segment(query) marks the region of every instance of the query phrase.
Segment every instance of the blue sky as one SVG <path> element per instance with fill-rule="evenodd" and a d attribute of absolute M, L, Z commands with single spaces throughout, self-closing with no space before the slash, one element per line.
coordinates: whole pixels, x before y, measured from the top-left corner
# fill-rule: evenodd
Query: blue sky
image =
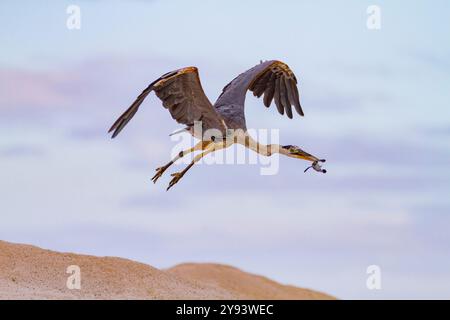
<path fill-rule="evenodd" d="M 346 1 L 345 5 L 332 1 L 257 1 L 229 1 L 219 4 L 203 1 L 68 1 L 26 2 L 2 1 L 0 8 L 0 185 L 1 203 L 0 239 L 33 244 L 56 250 L 127 257 L 162 268 L 186 261 L 227 263 L 283 282 L 322 290 L 342 298 L 449 298 L 450 266 L 448 227 L 450 223 L 450 108 L 450 42 L 450 6 L 447 1 Z M 278 59 L 287 62 L 297 75 L 305 117 L 289 120 L 248 94 L 246 112 L 248 127 L 280 129 L 281 143 L 296 144 L 327 159 L 328 174 L 303 174 L 306 163 L 281 157 L 279 174 L 261 177 L 258 165 L 198 165 L 169 192 L 165 192 L 168 176 L 153 185 L 150 180 L 155 168 L 168 161 L 174 143 L 167 135 L 178 127 L 153 95 L 146 101 L 136 117 L 116 140 L 111 141 L 105 130 L 147 84 L 169 70 L 191 65 L 198 66 L 206 95 L 214 102 L 225 83 L 263 59 Z M 365 287 L 367 265 L 380 265 L 382 273 L 382 290 L 372 292 Z M 66 7 L 72 3 L 81 6 L 81 30 L 66 29 Z M 366 29 L 366 8 L 373 3 L 381 7 L 381 30 Z"/>

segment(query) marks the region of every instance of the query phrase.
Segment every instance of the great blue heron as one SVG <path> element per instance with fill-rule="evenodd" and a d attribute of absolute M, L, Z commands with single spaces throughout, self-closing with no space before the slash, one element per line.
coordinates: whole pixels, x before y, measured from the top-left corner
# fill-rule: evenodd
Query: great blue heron
<path fill-rule="evenodd" d="M 296 77 L 289 67 L 281 61 L 274 60 L 262 62 L 239 75 L 226 85 L 214 105 L 210 103 L 203 90 L 200 81 L 197 67 L 188 67 L 169 72 L 154 81 L 141 93 L 130 107 L 118 118 L 108 132 L 113 132 L 112 138 L 116 137 L 135 114 L 143 101 L 151 91 L 154 91 L 165 107 L 176 121 L 187 126 L 185 130 L 201 140 L 194 147 L 182 151 L 173 159 L 165 165 L 156 169 L 156 173 L 152 179 L 155 184 L 169 166 L 182 157 L 189 153 L 196 151 L 203 151 L 194 157 L 192 162 L 182 171 L 172 174 L 173 178 L 170 182 L 167 190 L 177 183 L 194 164 L 207 154 L 228 147 L 234 143 L 238 143 L 265 156 L 269 156 L 276 152 L 291 157 L 311 161 L 313 169 L 325 173 L 319 163 L 325 161 L 314 156 L 293 145 L 282 146 L 277 144 L 263 145 L 254 140 L 247 132 L 244 110 L 245 99 L 247 90 L 253 91 L 254 96 L 259 98 L 264 94 L 263 103 L 268 108 L 274 99 L 278 111 L 282 116 L 285 112 L 289 118 L 293 118 L 292 104 L 299 115 L 304 116 L 299 100 Z M 215 135 L 203 135 L 199 136 L 194 128 L 199 121 L 201 126 L 201 132 L 209 132 L 214 131 Z M 230 137 L 229 131 L 233 132 Z"/>

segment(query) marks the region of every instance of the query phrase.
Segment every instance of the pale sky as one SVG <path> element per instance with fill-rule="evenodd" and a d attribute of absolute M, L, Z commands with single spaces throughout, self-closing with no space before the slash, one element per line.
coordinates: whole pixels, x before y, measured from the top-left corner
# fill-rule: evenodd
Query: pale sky
<path fill-rule="evenodd" d="M 331 1 L 223 1 L 58 1 L 34 2 L 1 1 L 0 8 L 0 144 L 0 240 L 38 245 L 49 249 L 131 258 L 163 269 L 182 262 L 213 262 L 229 264 L 289 284 L 321 290 L 341 298 L 450 298 L 450 265 L 450 138 L 450 23 L 449 1 L 346 1 L 344 5 Z M 198 66 L 205 94 L 214 102 L 225 84 L 240 73 L 262 60 L 277 59 L 286 62 L 297 75 L 305 117 L 289 120 L 248 93 L 246 113 L 248 128 L 279 128 L 281 144 L 295 144 L 326 159 L 327 175 L 303 171 L 308 163 L 281 157 L 279 174 L 262 177 L 258 165 L 197 165 L 168 193 L 169 173 L 155 185 L 150 181 L 155 168 L 167 162 L 176 144 L 167 135 L 179 127 L 153 94 L 145 101 L 137 115 L 114 141 L 105 133 L 115 119 L 149 83 L 167 71 L 190 65 Z M 366 289 L 366 267 L 378 264 L 382 273 L 382 290 Z M 81 8 L 81 30 L 66 29 L 66 7 L 73 4 Z M 366 7 L 375 4 L 381 8 L 381 30 L 368 30 Z M 171 168 L 170 173 L 181 170 L 182 164 Z"/>

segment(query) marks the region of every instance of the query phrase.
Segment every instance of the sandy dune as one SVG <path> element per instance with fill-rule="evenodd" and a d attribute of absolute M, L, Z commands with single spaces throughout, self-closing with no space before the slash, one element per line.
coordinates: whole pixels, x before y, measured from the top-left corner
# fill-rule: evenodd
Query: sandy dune
<path fill-rule="evenodd" d="M 280 284 L 263 277 L 247 273 L 233 267 L 216 264 L 182 264 L 166 270 L 159 270 L 151 266 L 125 259 L 112 257 L 101 257 L 55 252 L 28 245 L 16 244 L 0 241 L 0 299 L 332 299 L 333 297 L 314 291 Z M 80 267 L 81 273 L 81 289 L 68 289 L 66 283 L 69 276 L 66 272 L 69 265 L 76 265 Z"/>

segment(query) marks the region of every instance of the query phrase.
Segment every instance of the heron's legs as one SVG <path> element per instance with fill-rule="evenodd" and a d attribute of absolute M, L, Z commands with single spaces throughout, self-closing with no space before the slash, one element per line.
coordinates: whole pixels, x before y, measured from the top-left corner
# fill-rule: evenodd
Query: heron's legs
<path fill-rule="evenodd" d="M 226 147 L 226 143 L 212 143 L 206 148 L 205 148 L 203 152 L 195 156 L 192 162 L 184 169 L 180 172 L 177 172 L 170 175 L 174 177 L 173 178 L 170 182 L 167 188 L 167 191 L 177 183 L 192 166 L 206 155 L 214 151 L 216 151 L 222 149 Z"/>
<path fill-rule="evenodd" d="M 156 169 L 156 174 L 152 177 L 152 181 L 155 183 L 170 166 L 175 162 L 184 156 L 192 152 L 205 149 L 210 143 L 209 141 L 207 142 L 200 141 L 200 142 L 195 145 L 195 146 L 188 149 L 182 151 L 175 157 L 169 162 L 165 165 Z"/>

